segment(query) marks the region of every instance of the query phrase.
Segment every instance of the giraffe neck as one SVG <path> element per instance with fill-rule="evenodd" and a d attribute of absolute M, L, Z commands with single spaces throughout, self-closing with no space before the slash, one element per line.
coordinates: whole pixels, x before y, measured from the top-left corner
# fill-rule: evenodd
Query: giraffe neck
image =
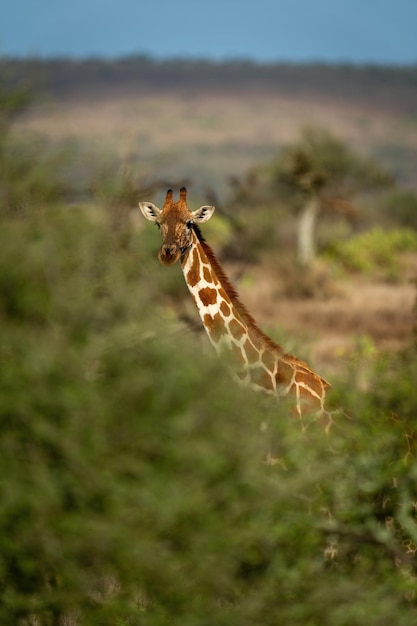
<path fill-rule="evenodd" d="M 198 227 L 194 227 L 192 245 L 182 257 L 181 264 L 187 285 L 195 302 L 205 329 L 218 354 L 227 361 L 240 381 L 271 394 L 282 396 L 289 395 L 294 396 L 297 414 L 302 415 L 304 402 L 308 404 L 310 413 L 323 410 L 323 400 L 328 383 L 315 374 L 305 363 L 285 353 L 283 349 L 260 330 L 255 321 L 240 301 L 235 290 L 226 276 L 213 252 L 201 235 Z"/>

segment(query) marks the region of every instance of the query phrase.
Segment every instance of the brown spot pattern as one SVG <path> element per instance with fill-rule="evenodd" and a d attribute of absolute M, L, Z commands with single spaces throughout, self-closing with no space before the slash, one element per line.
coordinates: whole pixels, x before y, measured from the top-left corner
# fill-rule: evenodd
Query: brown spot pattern
<path fill-rule="evenodd" d="M 229 317 L 229 316 L 231 312 L 230 306 L 224 301 L 223 300 L 220 306 L 220 309 L 222 313 L 225 317 Z"/>
<path fill-rule="evenodd" d="M 286 386 L 289 384 L 292 379 L 293 375 L 293 369 L 291 366 L 281 359 L 278 362 L 278 370 L 276 376 L 275 375 L 277 385 Z"/>
<path fill-rule="evenodd" d="M 192 287 L 198 283 L 200 279 L 200 274 L 199 269 L 200 261 L 197 249 L 193 249 L 193 259 L 191 267 L 187 275 L 187 280 L 188 284 Z"/>
<path fill-rule="evenodd" d="M 300 389 L 300 408 L 302 413 L 305 412 L 311 413 L 319 411 L 323 408 L 322 405 L 321 399 L 315 397 L 309 394 L 306 390 Z"/>
<path fill-rule="evenodd" d="M 203 320 L 204 324 L 208 331 L 210 336 L 215 343 L 217 343 L 223 335 L 227 333 L 227 329 L 225 328 L 223 320 L 219 313 L 213 316 L 213 317 L 207 314 L 205 315 Z"/>
<path fill-rule="evenodd" d="M 298 371 L 296 377 L 297 383 L 302 383 L 309 387 L 313 392 L 320 396 L 322 396 L 323 390 L 322 384 L 319 378 L 313 374 L 310 374 Z M 308 391 L 303 388 L 300 388 L 301 393 L 308 393 Z"/>
<path fill-rule="evenodd" d="M 214 282 L 212 273 L 211 273 L 210 269 L 206 266 L 204 266 L 203 269 L 203 276 L 207 283 L 212 283 Z"/>
<path fill-rule="evenodd" d="M 215 304 L 217 300 L 217 291 L 214 289 L 208 287 L 204 287 L 199 291 L 199 295 L 200 299 L 204 306 L 207 306 L 211 304 Z"/>
<path fill-rule="evenodd" d="M 274 384 L 271 376 L 263 367 L 259 366 L 250 370 L 250 378 L 253 383 L 265 389 L 270 390 L 274 390 Z"/>
<path fill-rule="evenodd" d="M 259 353 L 253 345 L 251 341 L 248 338 L 245 343 L 243 348 L 246 354 L 249 364 L 254 364 L 258 362 L 259 360 Z"/>
<path fill-rule="evenodd" d="M 229 331 L 232 336 L 237 340 L 239 341 L 240 339 L 245 333 L 246 332 L 244 327 L 241 323 L 234 319 L 233 318 L 229 324 Z"/>
<path fill-rule="evenodd" d="M 241 368 L 245 363 L 240 347 L 236 346 L 235 344 L 231 344 L 229 348 L 228 346 L 225 350 L 223 355 L 228 365 L 234 368 Z"/>
<path fill-rule="evenodd" d="M 277 355 L 272 352 L 268 350 L 265 350 L 262 354 L 261 359 L 265 366 L 268 370 L 273 371 L 275 367 L 275 363 L 277 359 Z"/>

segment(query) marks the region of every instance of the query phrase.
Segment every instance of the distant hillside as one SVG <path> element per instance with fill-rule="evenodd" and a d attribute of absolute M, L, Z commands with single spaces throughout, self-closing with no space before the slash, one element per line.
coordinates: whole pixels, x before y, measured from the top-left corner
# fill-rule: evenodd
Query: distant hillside
<path fill-rule="evenodd" d="M 351 145 L 354 150 L 371 157 L 390 170 L 401 184 L 416 188 L 417 152 L 417 67 L 406 68 L 284 64 L 264 65 L 241 61 L 224 63 L 177 60 L 160 62 L 144 57 L 133 57 L 113 61 L 89 60 L 0 60 L 0 75 L 13 83 L 25 81 L 36 95 L 29 109 L 16 123 L 16 132 L 39 132 L 55 141 L 70 139 L 95 149 L 100 154 L 116 154 L 120 162 L 133 164 L 152 179 L 189 180 L 202 188 L 213 187 L 221 194 L 226 193 L 231 178 L 244 176 L 249 168 L 273 158 L 285 143 L 295 141 L 304 126 L 323 127 Z"/>
<path fill-rule="evenodd" d="M 242 92 L 255 90 L 281 93 L 289 96 L 320 95 L 340 101 L 347 101 L 403 114 L 415 114 L 417 110 L 417 67 L 392 67 L 313 64 L 261 64 L 245 61 L 237 61 L 220 63 L 186 60 L 156 61 L 144 56 L 135 56 L 112 61 L 93 59 L 76 61 L 63 59 L 49 60 L 30 59 L 26 60 L 3 59 L 0 63 L 0 72 L 11 80 L 29 80 L 35 89 L 52 93 L 56 97 L 77 96 L 81 92 L 87 96 L 100 95 L 106 92 L 117 90 L 133 92 L 185 90 L 191 92 Z"/>

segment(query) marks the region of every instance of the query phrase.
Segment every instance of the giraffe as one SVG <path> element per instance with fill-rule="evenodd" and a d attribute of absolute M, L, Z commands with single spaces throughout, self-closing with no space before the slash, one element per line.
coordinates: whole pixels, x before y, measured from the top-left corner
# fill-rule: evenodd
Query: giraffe
<path fill-rule="evenodd" d="M 171 266 L 179 260 L 189 290 L 194 300 L 208 336 L 216 351 L 231 367 L 238 381 L 277 397 L 290 397 L 292 412 L 299 417 L 315 414 L 319 416 L 328 415 L 324 407 L 326 392 L 330 387 L 329 383 L 316 373 L 304 362 L 289 354 L 262 331 L 240 300 L 237 293 L 224 272 L 212 249 L 203 238 L 199 225 L 209 220 L 215 211 L 214 206 L 203 206 L 192 212 L 187 209 L 187 188 L 181 187 L 178 202 L 174 201 L 172 188 L 168 190 L 162 210 L 150 202 L 140 202 L 139 207 L 146 219 L 155 223 L 161 231 L 162 245 L 158 253 L 159 260 L 163 266 Z"/>

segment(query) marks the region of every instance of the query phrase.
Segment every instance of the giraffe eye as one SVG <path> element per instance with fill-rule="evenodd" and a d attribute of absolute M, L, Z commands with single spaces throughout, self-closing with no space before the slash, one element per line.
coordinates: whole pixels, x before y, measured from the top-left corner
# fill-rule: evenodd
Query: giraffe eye
<path fill-rule="evenodd" d="M 192 227 L 193 223 L 193 221 L 192 220 L 188 220 L 186 223 L 187 228 L 190 229 Z"/>

